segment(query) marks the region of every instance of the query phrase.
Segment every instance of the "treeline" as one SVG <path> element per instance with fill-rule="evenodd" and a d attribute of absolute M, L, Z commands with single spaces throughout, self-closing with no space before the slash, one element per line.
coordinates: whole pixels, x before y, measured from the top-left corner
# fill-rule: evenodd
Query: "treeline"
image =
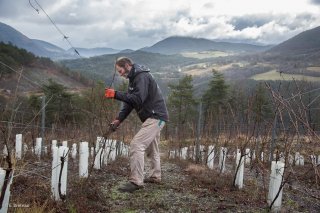
<path fill-rule="evenodd" d="M 275 129 L 282 127 L 286 131 L 294 131 L 289 127 L 290 115 L 286 111 L 282 112 L 280 119 L 274 124 L 275 119 L 278 115 L 276 113 L 280 106 L 275 103 L 268 85 L 276 91 L 281 93 L 283 99 L 287 102 L 291 101 L 292 111 L 296 111 L 303 121 L 307 120 L 314 131 L 320 131 L 320 112 L 319 107 L 320 103 L 319 96 L 320 87 L 319 83 L 303 82 L 272 82 L 240 81 L 232 84 L 225 81 L 223 74 L 213 70 L 209 82 L 202 91 L 195 92 L 192 76 L 184 76 L 177 82 L 169 84 L 167 102 L 170 120 L 165 127 L 164 134 L 167 140 L 177 141 L 180 146 L 193 142 L 197 135 L 199 117 L 201 126 L 200 131 L 202 139 L 210 141 L 222 137 L 234 137 L 238 135 L 251 135 L 255 137 L 266 134 L 273 125 Z M 0 117 L 1 121 L 11 120 L 12 112 L 16 114 L 13 122 L 24 125 L 22 129 L 28 129 L 35 137 L 41 129 L 41 122 L 42 96 L 45 96 L 46 132 L 52 135 L 63 135 L 73 131 L 75 137 L 81 137 L 93 141 L 96 135 L 102 135 L 107 129 L 109 124 L 116 116 L 121 106 L 119 102 L 104 98 L 105 83 L 101 82 L 96 83 L 94 87 L 89 88 L 81 93 L 70 93 L 64 86 L 52 81 L 42 87 L 42 95 L 33 95 L 29 97 L 18 97 L 18 101 L 12 101 L 1 108 Z M 140 122 L 133 112 L 130 118 L 126 120 L 115 134 L 122 140 L 130 139 L 139 128 Z M 115 89 L 125 91 L 127 86 L 125 82 L 118 85 Z M 298 122 L 295 130 L 305 131 L 305 126 Z"/>
<path fill-rule="evenodd" d="M 41 134 L 42 126 L 42 109 L 45 109 L 45 136 L 47 139 L 51 137 L 62 138 L 82 138 L 80 140 L 95 141 L 97 135 L 103 135 L 108 130 L 108 126 L 117 115 L 120 107 L 120 103 L 115 101 L 109 100 L 104 97 L 105 86 L 103 82 L 96 82 L 95 86 L 82 91 L 81 93 L 75 93 L 69 92 L 65 86 L 50 80 L 48 84 L 42 86 L 42 93 L 32 95 L 28 97 L 20 95 L 3 105 L 0 104 L 0 128 L 5 131 L 0 132 L 0 136 L 5 133 L 8 128 L 13 128 L 14 133 L 24 131 L 31 135 L 33 138 L 37 137 Z M 126 137 L 130 138 L 135 133 L 135 129 L 140 125 L 137 117 L 132 113 L 125 123 L 121 125 L 121 129 L 113 135 L 124 141 Z M 121 90 L 125 90 L 126 84 L 122 83 L 116 89 Z"/>
<path fill-rule="evenodd" d="M 206 86 L 201 92 L 195 91 L 192 76 L 184 76 L 179 82 L 169 85 L 169 93 L 168 104 L 170 113 L 170 121 L 167 126 L 166 136 L 174 141 L 178 141 L 180 146 L 197 136 L 199 117 L 201 126 L 200 131 L 201 139 L 210 141 L 221 137 L 228 141 L 237 135 L 243 135 L 257 137 L 260 135 L 267 135 L 267 131 L 273 128 L 276 133 L 278 128 L 290 132 L 298 131 L 303 134 L 310 130 L 316 131 L 320 131 L 320 118 L 319 101 L 320 84 L 315 82 L 295 81 L 274 81 L 264 82 L 250 81 L 246 80 L 233 82 L 232 84 L 225 81 L 223 74 L 213 70 L 211 78 Z M 272 95 L 273 90 L 280 93 L 285 105 L 292 107 L 290 112 L 284 110 L 280 115 L 276 113 L 280 106 L 274 102 Z M 293 112 L 301 121 L 296 124 L 296 128 L 293 130 L 290 124 Z M 305 128 L 306 123 L 310 126 L 309 130 Z M 199 107 L 202 102 L 201 110 Z"/>
<path fill-rule="evenodd" d="M 23 49 L 18 48 L 9 43 L 10 44 L 6 44 L 2 42 L 0 42 L 0 60 L 2 63 L 0 63 L 0 73 L 7 74 L 14 72 L 7 67 L 2 64 L 3 62 L 4 63 L 9 66 L 15 68 L 15 69 L 22 66 L 27 66 L 31 65 L 36 58 L 33 54 Z"/>

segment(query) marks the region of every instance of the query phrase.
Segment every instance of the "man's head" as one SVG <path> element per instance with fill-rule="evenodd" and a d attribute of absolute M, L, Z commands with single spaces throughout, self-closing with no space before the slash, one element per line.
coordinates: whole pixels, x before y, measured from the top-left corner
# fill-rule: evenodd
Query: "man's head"
<path fill-rule="evenodd" d="M 133 61 L 129 58 L 125 57 L 121 57 L 117 59 L 115 66 L 116 69 L 121 76 L 127 78 L 127 77 L 129 73 L 132 68 L 133 64 Z"/>

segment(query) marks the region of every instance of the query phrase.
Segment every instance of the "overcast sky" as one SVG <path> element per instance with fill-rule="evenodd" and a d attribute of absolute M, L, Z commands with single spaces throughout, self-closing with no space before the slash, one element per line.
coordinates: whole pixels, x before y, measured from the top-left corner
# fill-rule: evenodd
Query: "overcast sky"
<path fill-rule="evenodd" d="M 117 49 L 136 49 L 146 46 L 150 46 L 159 41 L 170 36 L 189 36 L 201 38 L 237 41 L 242 41 L 250 43 L 277 44 L 303 31 L 316 27 L 320 25 L 320 0 L 214 0 L 82 0 L 37 0 L 43 8 L 56 23 L 63 33 L 68 36 L 71 43 L 77 47 L 109 47 Z M 30 5 L 28 0 L 0 0 L 0 21 L 13 27 L 30 38 L 45 40 L 68 50 L 69 46 L 42 11 L 38 14 Z M 30 0 L 33 5 L 39 9 L 34 0 Z"/>

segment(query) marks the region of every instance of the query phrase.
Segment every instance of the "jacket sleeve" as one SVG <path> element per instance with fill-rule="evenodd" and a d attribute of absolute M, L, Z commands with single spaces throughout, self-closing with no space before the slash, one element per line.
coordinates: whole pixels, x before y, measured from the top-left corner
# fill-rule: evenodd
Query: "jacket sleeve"
<path fill-rule="evenodd" d="M 122 123 L 131 112 L 133 108 L 129 105 L 126 103 L 124 103 L 124 104 L 118 115 L 117 119 Z"/>
<path fill-rule="evenodd" d="M 126 103 L 132 107 L 132 108 L 139 109 L 141 108 L 148 95 L 149 78 L 147 73 L 145 74 L 142 73 L 138 75 L 135 80 L 135 85 L 132 92 L 131 93 L 127 93 L 119 91 L 116 92 L 115 99 L 122 101 Z"/>

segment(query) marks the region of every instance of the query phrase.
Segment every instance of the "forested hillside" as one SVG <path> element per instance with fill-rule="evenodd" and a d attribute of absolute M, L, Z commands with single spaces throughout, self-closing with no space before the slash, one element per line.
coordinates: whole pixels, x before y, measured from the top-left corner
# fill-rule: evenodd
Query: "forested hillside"
<path fill-rule="evenodd" d="M 0 89 L 5 90 L 12 90 L 16 88 L 18 79 L 21 71 L 21 80 L 19 83 L 20 90 L 23 92 L 27 92 L 31 90 L 36 90 L 40 89 L 40 85 L 45 84 L 50 79 L 65 85 L 68 88 L 72 88 L 83 87 L 93 82 L 85 78 L 80 74 L 76 72 L 71 72 L 66 68 L 59 65 L 52 61 L 48 58 L 38 57 L 31 53 L 23 49 L 18 48 L 10 44 L 0 43 L 0 79 L 1 85 Z"/>
<path fill-rule="evenodd" d="M 28 52 L 24 49 L 20 49 L 11 45 L 12 44 L 6 44 L 2 42 L 0 42 L 0 61 L 2 62 L 0 65 L 0 71 L 1 75 L 10 74 L 14 72 L 4 65 L 5 64 L 14 68 L 18 68 L 22 66 L 30 66 L 36 59 L 36 58 L 32 53 Z"/>

